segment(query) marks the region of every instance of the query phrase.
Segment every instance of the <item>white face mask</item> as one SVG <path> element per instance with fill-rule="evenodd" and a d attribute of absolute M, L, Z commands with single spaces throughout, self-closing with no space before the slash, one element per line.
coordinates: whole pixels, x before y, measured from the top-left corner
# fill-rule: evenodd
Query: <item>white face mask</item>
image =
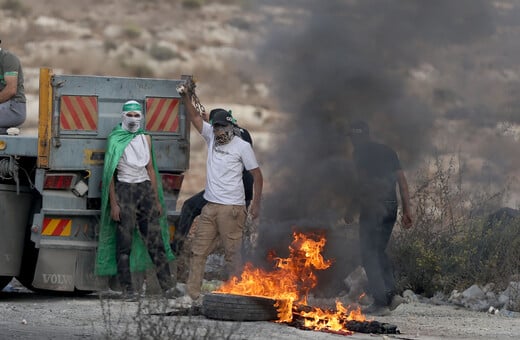
<path fill-rule="evenodd" d="M 128 131 L 133 133 L 137 131 L 139 129 L 141 120 L 141 115 L 140 115 L 136 117 L 130 117 L 125 114 L 123 117 L 122 126 L 122 128 Z"/>

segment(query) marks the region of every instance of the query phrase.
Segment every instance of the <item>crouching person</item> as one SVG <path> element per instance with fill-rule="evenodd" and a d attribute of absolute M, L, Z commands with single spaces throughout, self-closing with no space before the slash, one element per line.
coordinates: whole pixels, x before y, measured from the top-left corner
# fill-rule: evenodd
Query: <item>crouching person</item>
<path fill-rule="evenodd" d="M 152 266 L 152 262 L 156 266 L 158 281 L 166 297 L 172 297 L 175 291 L 173 284 L 168 261 L 175 259 L 169 244 L 168 228 L 165 215 L 163 213 L 163 196 L 162 187 L 158 182 L 158 175 L 151 138 L 140 126 L 142 115 L 142 106 L 134 100 L 124 103 L 122 111 L 122 123 L 116 126 L 108 137 L 104 163 L 102 195 L 102 211 L 100 232 L 97 256 L 96 271 L 97 275 L 118 275 L 124 297 L 133 300 L 137 298 L 139 290 L 132 286 L 131 271 L 143 271 Z"/>

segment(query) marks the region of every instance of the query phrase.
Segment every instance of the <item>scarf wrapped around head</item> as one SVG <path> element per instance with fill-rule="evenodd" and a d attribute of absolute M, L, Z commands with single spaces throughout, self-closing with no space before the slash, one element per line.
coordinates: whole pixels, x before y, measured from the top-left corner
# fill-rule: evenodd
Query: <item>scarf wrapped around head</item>
<path fill-rule="evenodd" d="M 136 100 L 131 100 L 124 103 L 122 110 L 122 128 L 130 132 L 135 133 L 140 127 L 142 116 L 142 106 Z M 133 113 L 139 115 L 137 117 L 131 116 L 127 116 L 128 113 Z"/>
<path fill-rule="evenodd" d="M 134 132 L 131 132 L 123 128 L 122 124 L 115 127 L 107 139 L 107 145 L 105 153 L 103 178 L 100 227 L 98 245 L 96 256 L 96 274 L 101 276 L 117 274 L 116 237 L 116 222 L 112 220 L 110 214 L 109 191 L 109 186 L 112 179 L 118 163 L 126 147 L 135 136 L 139 134 L 146 134 L 145 130 L 139 129 Z M 153 267 L 153 263 L 149 255 L 145 244 L 139 233 L 138 228 L 135 227 L 132 244 L 132 249 L 130 255 L 130 268 L 132 272 L 143 271 Z M 175 258 L 169 244 L 169 234 L 166 214 L 163 213 L 159 220 L 161 228 L 161 234 L 165 248 L 167 259 L 170 261 Z M 152 151 L 151 156 L 157 180 L 158 192 L 159 199 L 164 211 L 164 202 L 163 191 L 157 167 L 152 143 Z"/>

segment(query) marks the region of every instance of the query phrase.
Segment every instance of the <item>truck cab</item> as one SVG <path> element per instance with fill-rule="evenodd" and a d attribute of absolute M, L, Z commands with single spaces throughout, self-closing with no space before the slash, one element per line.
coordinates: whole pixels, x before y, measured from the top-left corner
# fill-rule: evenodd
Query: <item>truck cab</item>
<path fill-rule="evenodd" d="M 151 135 L 164 193 L 167 217 L 172 229 L 180 212 L 175 209 L 185 173 L 189 166 L 189 141 L 190 127 L 176 87 L 191 77 L 183 75 L 179 80 L 163 79 L 53 74 L 52 69 L 42 68 L 40 72 L 38 135 L 0 136 L 0 233 L 0 288 L 4 287 L 14 276 L 29 289 L 72 292 L 77 291 L 94 291 L 108 288 L 108 280 L 96 277 L 94 273 L 95 258 L 99 229 L 104 152 L 107 137 L 115 126 L 121 122 L 121 107 L 128 99 L 140 102 L 144 110 L 142 127 Z"/>

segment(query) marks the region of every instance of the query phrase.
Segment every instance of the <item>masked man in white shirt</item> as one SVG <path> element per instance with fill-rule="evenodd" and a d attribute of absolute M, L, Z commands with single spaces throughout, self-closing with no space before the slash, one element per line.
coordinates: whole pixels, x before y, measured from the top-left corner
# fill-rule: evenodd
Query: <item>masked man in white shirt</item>
<path fill-rule="evenodd" d="M 239 274 L 242 265 L 241 252 L 242 238 L 247 214 L 242 173 L 244 169 L 250 172 L 254 180 L 252 201 L 249 206 L 249 213 L 254 220 L 259 215 L 263 181 L 262 174 L 251 145 L 239 137 L 239 133 L 233 124 L 233 118 L 230 112 L 223 109 L 212 110 L 213 116 L 209 123 L 204 121 L 202 117 L 193 104 L 190 93 L 182 93 L 190 121 L 206 142 L 208 147 L 206 183 L 204 197 L 208 202 L 202 210 L 192 244 L 187 285 L 187 292 L 190 298 L 199 302 L 206 260 L 209 254 L 213 249 L 214 241 L 220 237 L 224 248 L 227 275 Z"/>
<path fill-rule="evenodd" d="M 142 107 L 138 102 L 132 100 L 125 103 L 122 110 L 122 123 L 117 125 L 108 137 L 104 165 L 101 226 L 98 247 L 96 269 L 97 275 L 113 275 L 117 272 L 124 296 L 131 300 L 137 299 L 139 290 L 132 286 L 131 271 L 143 271 L 155 264 L 159 283 L 166 297 L 172 297 L 175 293 L 168 262 L 174 259 L 169 243 L 168 227 L 163 209 L 163 194 L 157 169 L 151 136 L 141 129 Z"/>

